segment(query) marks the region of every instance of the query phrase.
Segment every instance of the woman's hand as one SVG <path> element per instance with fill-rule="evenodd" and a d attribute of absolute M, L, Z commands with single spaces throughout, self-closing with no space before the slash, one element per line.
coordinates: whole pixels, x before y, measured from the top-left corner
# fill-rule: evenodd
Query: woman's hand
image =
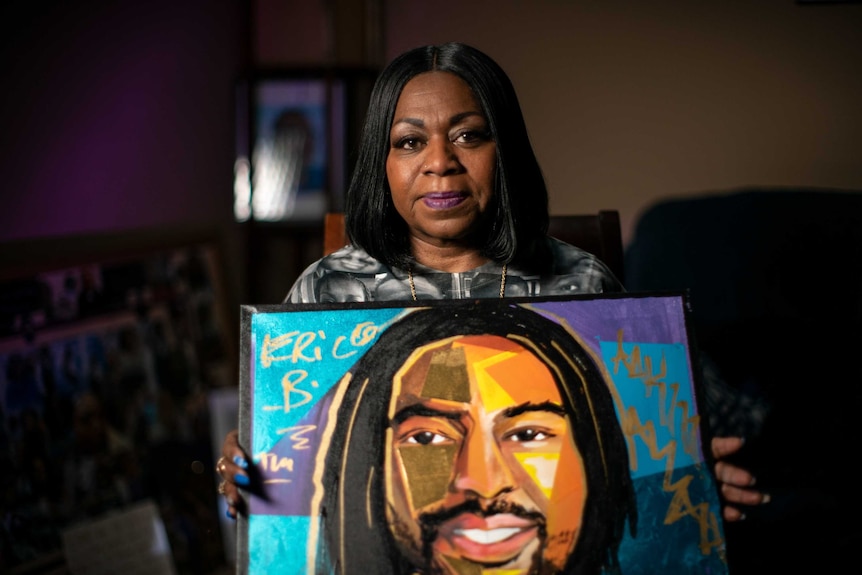
<path fill-rule="evenodd" d="M 744 439 L 739 437 L 714 437 L 711 442 L 712 454 L 716 461 L 714 472 L 719 483 L 721 494 L 724 500 L 723 515 L 725 520 L 731 522 L 745 519 L 745 514 L 738 506 L 754 506 L 769 503 L 770 496 L 754 488 L 756 481 L 755 477 L 747 470 L 727 462 L 723 459 L 738 452 L 744 444 Z"/>
<path fill-rule="evenodd" d="M 239 487 L 245 487 L 249 485 L 250 479 L 247 473 L 248 461 L 246 454 L 239 445 L 237 429 L 227 434 L 222 447 L 222 456 L 215 467 L 222 480 L 218 489 L 220 494 L 224 496 L 228 505 L 227 515 L 235 519 L 238 513 L 243 511 L 243 500 L 239 493 Z"/>

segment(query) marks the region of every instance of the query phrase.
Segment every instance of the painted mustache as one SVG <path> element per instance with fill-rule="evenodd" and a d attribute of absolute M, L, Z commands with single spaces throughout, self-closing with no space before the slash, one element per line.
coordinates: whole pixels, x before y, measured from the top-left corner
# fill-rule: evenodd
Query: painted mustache
<path fill-rule="evenodd" d="M 426 564 L 430 565 L 432 556 L 432 545 L 438 536 L 440 527 L 449 521 L 463 515 L 472 514 L 483 519 L 503 514 L 519 518 L 534 525 L 537 530 L 537 536 L 540 540 L 544 540 L 546 535 L 546 518 L 541 512 L 529 510 L 519 504 L 504 500 L 494 500 L 488 504 L 484 504 L 478 500 L 472 499 L 453 507 L 428 512 L 420 514 L 418 520 L 422 533 L 423 554 Z M 519 529 L 513 529 L 512 533 L 506 534 L 507 529 L 497 529 L 495 534 L 488 534 L 487 537 L 504 539 Z M 483 536 L 478 529 L 475 534 L 470 534 L 471 539 Z M 497 541 L 489 540 L 485 543 L 492 543 Z"/>
<path fill-rule="evenodd" d="M 484 518 L 498 514 L 509 514 L 536 522 L 538 524 L 545 525 L 545 517 L 541 512 L 528 510 L 519 504 L 507 500 L 495 499 L 485 506 L 479 499 L 470 499 L 453 507 L 436 511 L 431 511 L 420 514 L 419 521 L 422 525 L 435 528 L 441 524 L 461 514 L 471 513 Z"/>

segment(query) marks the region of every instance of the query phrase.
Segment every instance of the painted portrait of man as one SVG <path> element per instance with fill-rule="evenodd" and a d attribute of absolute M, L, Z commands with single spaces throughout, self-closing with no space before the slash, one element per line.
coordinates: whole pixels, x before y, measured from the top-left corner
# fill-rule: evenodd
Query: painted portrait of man
<path fill-rule="evenodd" d="M 310 544 L 317 572 L 354 573 L 537 574 L 618 572 L 617 552 L 627 521 L 633 530 L 636 513 L 626 447 L 607 380 L 590 351 L 564 326 L 518 305 L 503 302 L 477 316 L 469 303 L 412 310 L 386 330 L 337 386 L 318 462 L 312 514 L 322 518 L 320 531 L 312 535 Z"/>

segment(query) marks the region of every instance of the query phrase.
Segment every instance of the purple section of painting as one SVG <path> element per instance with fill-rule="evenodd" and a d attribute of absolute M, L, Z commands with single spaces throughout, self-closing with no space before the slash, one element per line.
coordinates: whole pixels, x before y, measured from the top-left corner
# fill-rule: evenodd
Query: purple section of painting
<path fill-rule="evenodd" d="M 674 298 L 666 297 L 646 297 L 622 299 L 602 299 L 583 301 L 574 305 L 570 302 L 544 302 L 527 305 L 537 312 L 546 311 L 547 317 L 564 319 L 574 331 L 580 334 L 596 353 L 600 353 L 599 341 L 616 341 L 621 328 L 624 333 L 624 341 L 640 343 L 679 343 L 688 346 L 682 297 Z"/>
<path fill-rule="evenodd" d="M 289 461 L 293 471 L 289 483 L 280 482 L 276 483 L 269 482 L 278 474 L 261 468 L 263 492 L 261 497 L 249 498 L 249 510 L 252 514 L 265 515 L 308 516 L 311 510 L 311 501 L 313 493 L 312 473 L 315 467 L 314 462 L 319 446 L 316 440 L 318 436 L 308 437 L 308 443 L 298 445 L 289 435 L 285 435 L 273 447 L 267 456 L 271 462 L 278 461 L 282 462 Z M 297 427 L 313 426 L 317 429 L 324 429 L 334 390 L 330 390 L 300 421 Z"/>

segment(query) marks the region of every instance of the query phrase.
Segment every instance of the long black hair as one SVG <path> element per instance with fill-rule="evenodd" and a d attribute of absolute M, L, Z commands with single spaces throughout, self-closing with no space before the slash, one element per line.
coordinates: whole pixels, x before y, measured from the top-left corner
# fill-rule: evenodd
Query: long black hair
<path fill-rule="evenodd" d="M 487 228 L 483 232 L 486 240 L 481 248 L 484 256 L 500 263 L 508 263 L 526 256 L 542 246 L 548 223 L 548 194 L 542 173 L 530 143 L 522 112 L 512 83 L 500 66 L 487 55 L 475 48 L 459 43 L 449 43 L 438 46 L 425 46 L 411 50 L 395 58 L 380 74 L 372 91 L 357 160 L 347 195 L 345 208 L 347 233 L 352 243 L 364 249 L 372 256 L 388 265 L 406 267 L 412 261 L 407 226 L 393 206 L 385 168 L 389 147 L 389 135 L 397 102 L 405 85 L 418 74 L 433 71 L 445 71 L 456 75 L 467 83 L 479 103 L 488 123 L 492 139 L 496 142 L 496 175 L 494 197 Z"/>
<path fill-rule="evenodd" d="M 418 566 L 410 566 L 399 552 L 387 526 L 384 469 L 388 415 L 395 374 L 415 350 L 430 343 L 462 335 L 497 335 L 517 342 L 550 368 L 561 395 L 573 437 L 583 460 L 587 483 L 587 495 L 580 534 L 563 573 L 598 574 L 604 567 L 609 574 L 619 572 L 617 554 L 627 517 L 633 533 L 636 521 L 636 510 L 625 441 L 616 416 L 613 399 L 605 377 L 590 353 L 567 328 L 517 304 L 487 300 L 480 302 L 453 302 L 412 311 L 386 330 L 341 382 L 341 392 L 334 405 L 337 414 L 330 438 L 323 446 L 322 497 L 319 510 L 323 523 L 319 572 L 350 573 L 406 573 Z M 484 306 L 478 314 L 476 305 Z"/>

